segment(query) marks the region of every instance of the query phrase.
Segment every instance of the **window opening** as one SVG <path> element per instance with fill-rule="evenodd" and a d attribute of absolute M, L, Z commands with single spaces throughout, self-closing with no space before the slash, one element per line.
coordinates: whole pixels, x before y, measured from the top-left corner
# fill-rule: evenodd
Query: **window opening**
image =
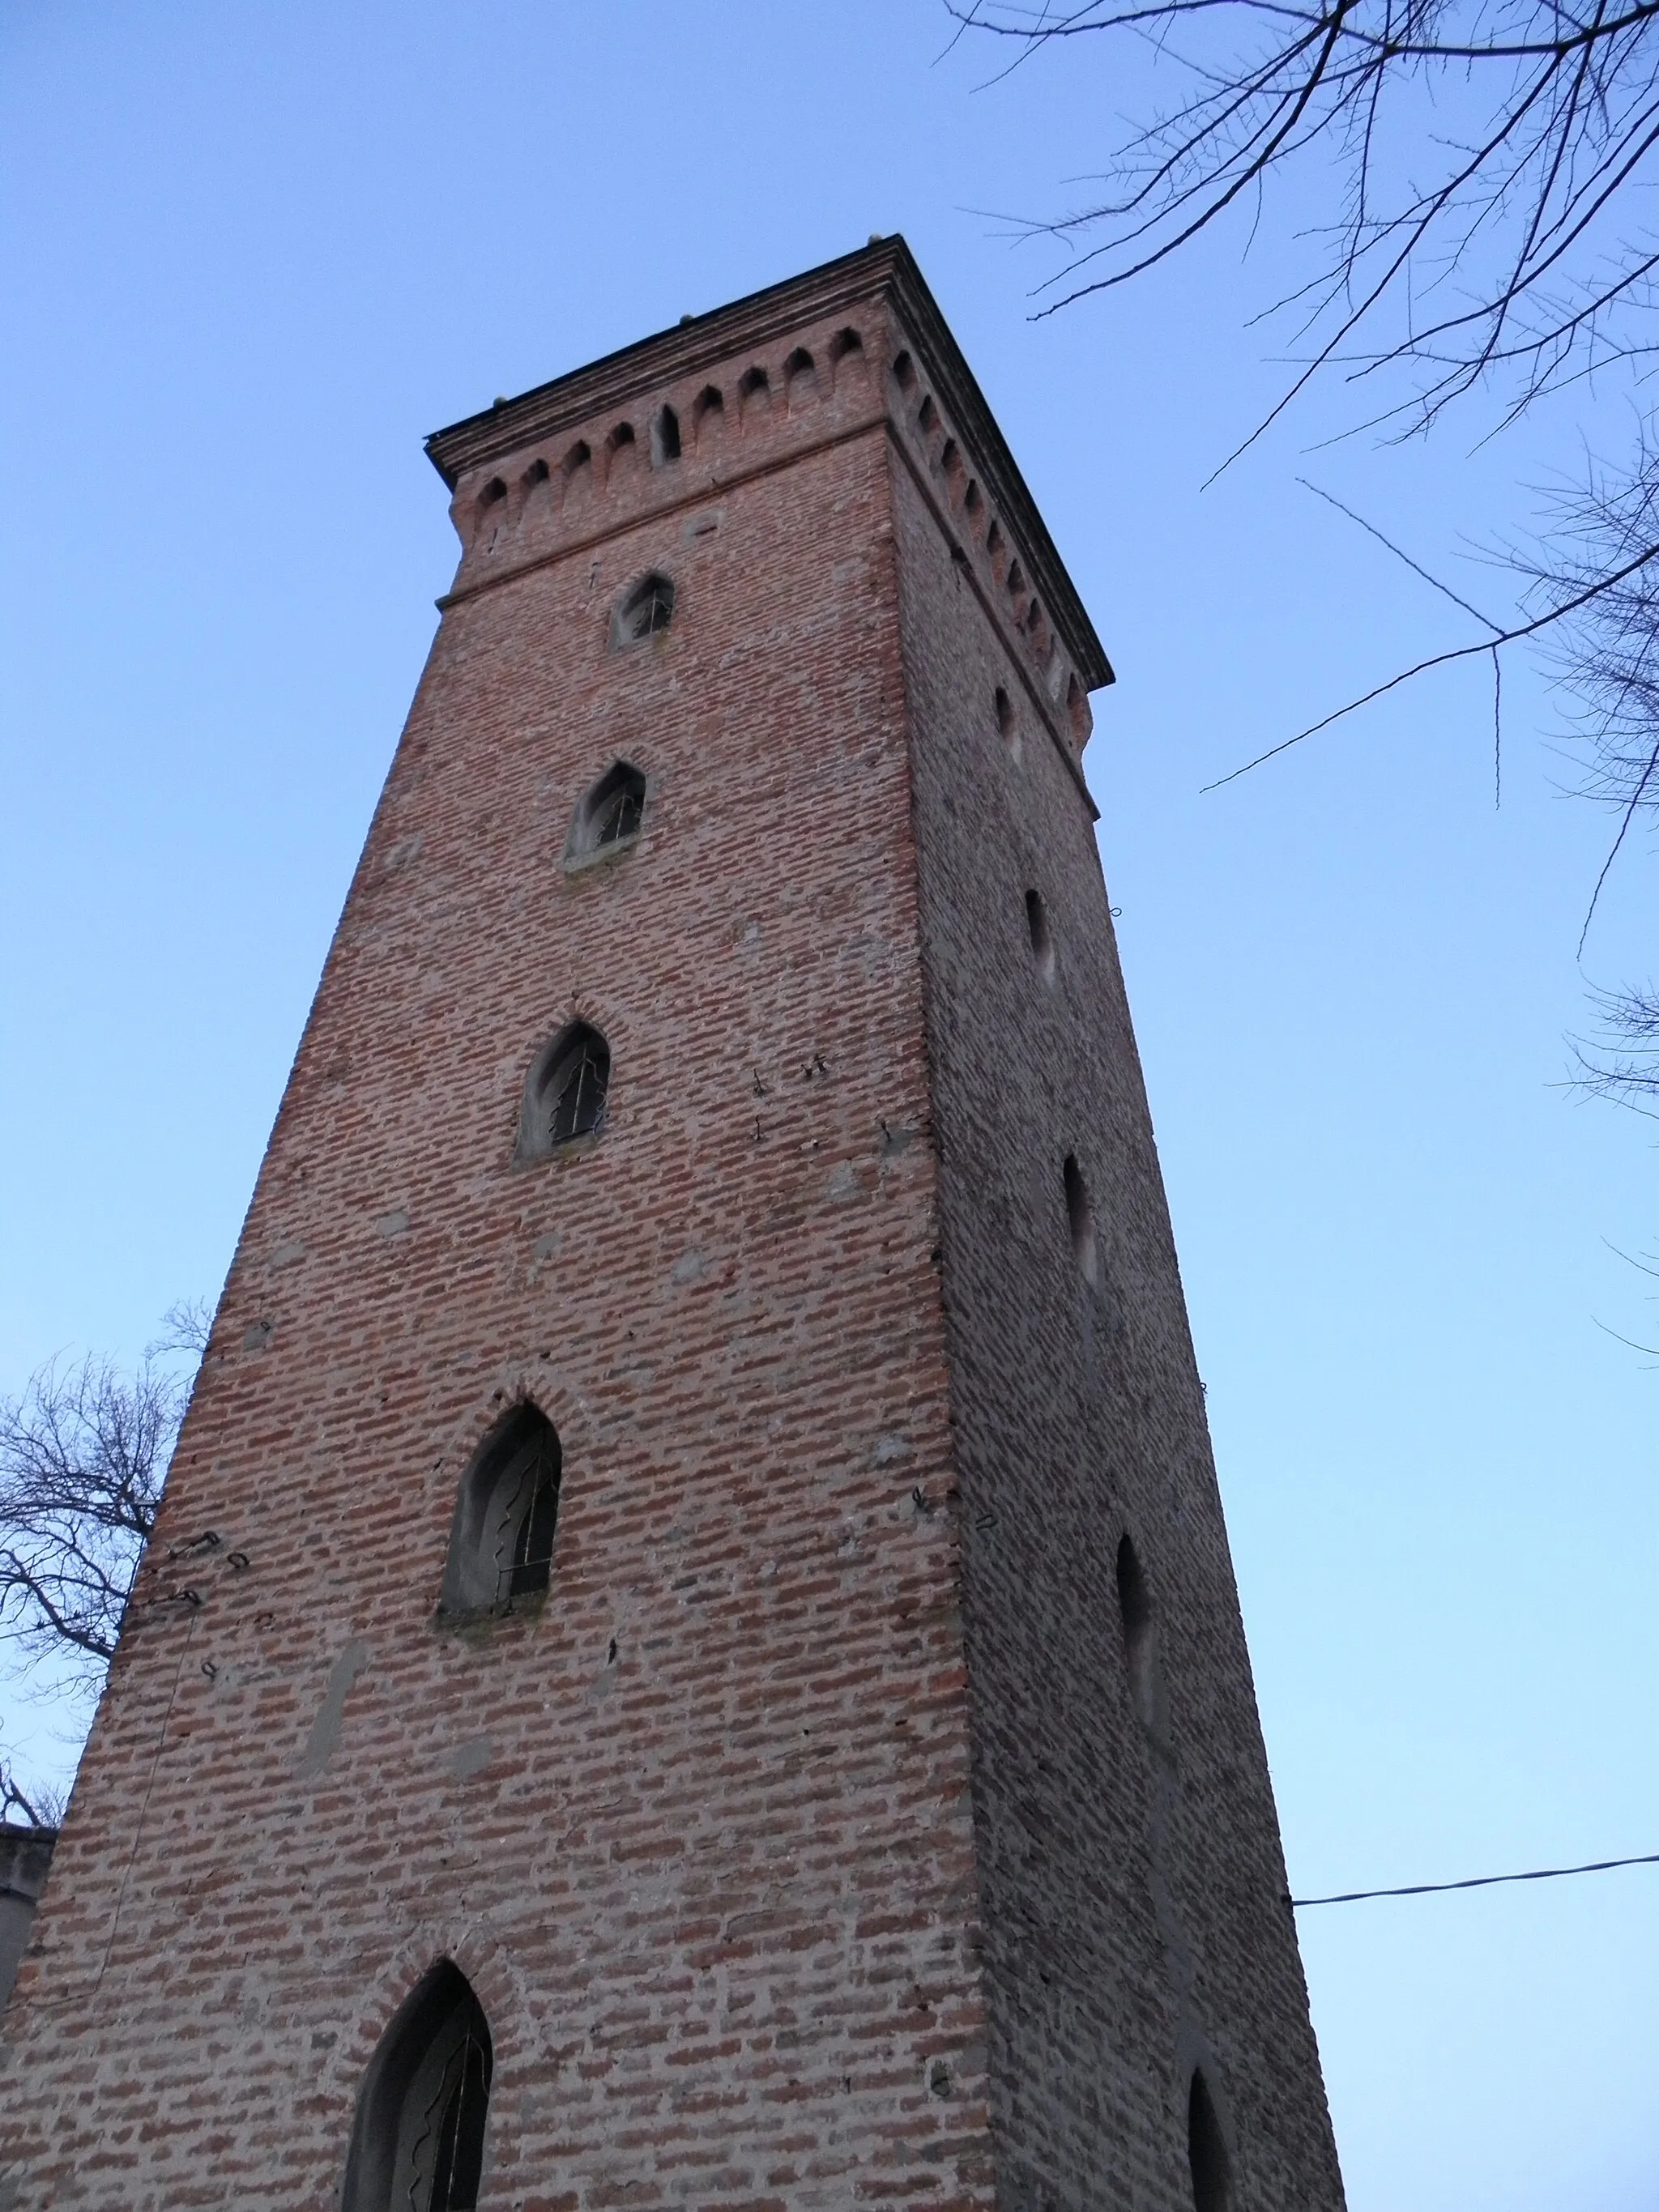
<path fill-rule="evenodd" d="M 1044 903 L 1039 892 L 1030 889 L 1026 895 L 1028 928 L 1032 951 L 1043 981 L 1053 982 L 1055 969 L 1054 947 Z"/>
<path fill-rule="evenodd" d="M 1093 1212 L 1085 1182 L 1075 1157 L 1068 1155 L 1064 1163 L 1064 1185 L 1073 1247 L 1080 1272 L 1091 1285 L 1098 1281 L 1097 1242 Z"/>
<path fill-rule="evenodd" d="M 1018 721 L 1009 694 L 1002 686 L 997 686 L 994 695 L 994 709 L 998 729 L 1008 748 L 1011 757 L 1017 762 L 1020 757 L 1021 741 Z"/>
<path fill-rule="evenodd" d="M 514 1407 L 492 1431 L 465 1471 L 458 1496 L 441 1607 L 447 1614 L 509 1607 L 514 1600 L 544 1591 L 549 1586 L 557 1519 L 562 1471 L 562 1451 L 556 1432 L 539 1409 L 527 1403 Z"/>
<path fill-rule="evenodd" d="M 464 1973 L 446 1959 L 427 1974 L 392 2019 L 368 2068 L 358 2102 L 343 2198 L 344 2212 L 476 2212 L 482 2174 L 493 2059 L 492 2044 L 483 2011 Z"/>
<path fill-rule="evenodd" d="M 1161 1741 L 1164 1732 L 1164 1698 L 1158 1656 L 1156 1611 L 1133 1543 L 1127 1533 L 1121 1540 L 1116 1558 L 1116 1583 L 1132 1706 L 1143 1726 Z"/>
<path fill-rule="evenodd" d="M 762 412 L 769 407 L 771 396 L 769 380 L 764 369 L 757 365 L 746 371 L 740 381 L 739 388 L 741 409 L 744 415 Z"/>
<path fill-rule="evenodd" d="M 625 761 L 615 763 L 582 799 L 574 813 L 564 854 L 567 867 L 603 852 L 617 850 L 633 843 L 641 830 L 647 792 L 646 779 L 640 770 Z"/>
<path fill-rule="evenodd" d="M 1202 2071 L 1194 2072 L 1188 2103 L 1188 2145 L 1194 2212 L 1226 2212 L 1230 2199 L 1229 2163 L 1224 2142 L 1215 2107 Z"/>
<path fill-rule="evenodd" d="M 609 1057 L 599 1040 L 591 1035 L 583 1038 L 557 1072 L 550 1111 L 549 1129 L 550 1143 L 556 1145 L 595 1132 L 602 1121 L 608 1079 Z"/>
<path fill-rule="evenodd" d="M 635 586 L 621 604 L 615 623 L 615 641 L 619 644 L 634 643 L 666 629 L 672 618 L 676 594 L 672 580 L 654 571 Z"/>
<path fill-rule="evenodd" d="M 561 1032 L 534 1064 L 526 1089 L 518 1155 L 522 1161 L 541 1158 L 578 1139 L 598 1135 L 605 1125 L 611 1058 L 603 1036 L 585 1023 L 575 1023 Z"/>
<path fill-rule="evenodd" d="M 643 793 L 633 779 L 619 779 L 597 807 L 592 821 L 592 840 L 595 848 L 625 842 L 637 835 L 642 820 Z"/>

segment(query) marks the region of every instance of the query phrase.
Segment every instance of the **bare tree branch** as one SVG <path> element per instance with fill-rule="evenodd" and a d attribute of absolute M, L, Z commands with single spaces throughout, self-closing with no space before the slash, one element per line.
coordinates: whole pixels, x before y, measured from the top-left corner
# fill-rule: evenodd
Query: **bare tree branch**
<path fill-rule="evenodd" d="M 107 1361 L 88 1358 L 74 1368 L 52 1361 L 39 1370 L 19 1398 L 0 1401 L 0 1639 L 13 1641 L 31 1662 L 51 1655 L 63 1663 L 72 1687 L 94 1690 L 113 1651 L 138 1558 L 153 1526 L 167 1465 L 188 1395 L 189 1382 L 149 1354 L 135 1374 L 123 1374 Z"/>
<path fill-rule="evenodd" d="M 1659 178 L 1659 0 L 1568 6 L 1561 0 L 1103 0 L 1060 11 L 1007 0 L 945 0 L 956 24 L 1029 54 L 1077 39 L 1146 40 L 1187 82 L 1187 94 L 1116 146 L 1099 195 L 1059 219 L 1016 218 L 1020 231 L 1066 246 L 1068 265 L 1040 285 L 1047 312 L 1129 282 L 1224 221 L 1234 205 L 1314 161 L 1322 201 L 1334 167 L 1340 182 L 1336 220 L 1312 232 L 1314 266 L 1279 309 L 1297 305 L 1312 351 L 1273 415 L 1320 370 L 1340 361 L 1358 378 L 1408 365 L 1416 371 L 1410 397 L 1386 404 L 1382 419 L 1421 425 L 1498 374 L 1513 379 L 1518 407 L 1591 365 L 1647 351 L 1656 251 L 1644 214 L 1645 188 Z"/>

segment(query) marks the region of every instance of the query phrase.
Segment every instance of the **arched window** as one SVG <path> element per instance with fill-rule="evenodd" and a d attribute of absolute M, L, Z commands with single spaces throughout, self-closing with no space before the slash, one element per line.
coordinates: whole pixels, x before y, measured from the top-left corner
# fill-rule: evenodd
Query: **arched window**
<path fill-rule="evenodd" d="M 653 470 L 680 459 L 682 448 L 678 418 L 672 407 L 665 404 L 653 420 L 651 435 L 651 457 Z"/>
<path fill-rule="evenodd" d="M 1158 1625 L 1155 1607 L 1133 1541 L 1127 1533 L 1121 1540 L 1116 1559 L 1116 1583 L 1131 1701 L 1138 1718 L 1151 1735 L 1162 1742 L 1165 1733 L 1165 1707 L 1158 1644 Z"/>
<path fill-rule="evenodd" d="M 1080 1272 L 1091 1285 L 1097 1283 L 1099 1269 L 1097 1243 L 1092 1208 L 1085 1183 L 1075 1156 L 1067 1155 L 1064 1163 L 1063 1176 L 1071 1241 Z"/>
<path fill-rule="evenodd" d="M 566 848 L 566 865 L 624 847 L 636 840 L 642 825 L 647 789 L 645 776 L 629 763 L 620 761 L 613 764 L 584 797 L 575 811 Z"/>
<path fill-rule="evenodd" d="M 613 622 L 613 645 L 619 647 L 635 643 L 667 629 L 672 618 L 676 594 L 672 580 L 659 572 L 652 572 L 634 586 L 619 604 Z"/>
<path fill-rule="evenodd" d="M 598 1134 L 604 1124 L 611 1068 L 611 1054 L 603 1036 L 586 1023 L 578 1022 L 565 1028 L 537 1059 L 526 1084 L 521 1118 L 520 1156 L 523 1160 L 541 1158 L 576 1139 Z"/>
<path fill-rule="evenodd" d="M 771 394 L 769 380 L 765 370 L 757 364 L 745 372 L 739 383 L 741 413 L 746 416 L 764 413 L 770 406 Z"/>
<path fill-rule="evenodd" d="M 558 1509 L 562 1455 L 556 1431 L 538 1408 L 526 1402 L 516 1407 L 493 1428 L 463 1477 L 457 1501 L 441 1604 L 445 1613 L 465 1613 L 507 1607 L 516 1599 L 541 1593 L 548 1588 Z"/>
<path fill-rule="evenodd" d="M 1231 2198 L 1229 2162 L 1224 2140 L 1210 2091 L 1201 2071 L 1194 2072 L 1188 2100 L 1188 2147 L 1194 2212 L 1226 2212 Z"/>
<path fill-rule="evenodd" d="M 343 2212 L 475 2212 L 481 2179 L 493 2057 L 489 2033 L 483 2013 L 466 1977 L 446 1959 L 433 1967 L 395 2014 L 370 2063 L 360 2093 L 343 2195 Z"/>

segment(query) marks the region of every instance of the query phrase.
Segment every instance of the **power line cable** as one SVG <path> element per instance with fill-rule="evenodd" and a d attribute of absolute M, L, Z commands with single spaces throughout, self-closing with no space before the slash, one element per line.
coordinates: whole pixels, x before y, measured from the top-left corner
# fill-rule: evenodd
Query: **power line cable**
<path fill-rule="evenodd" d="M 1438 1883 L 1428 1883 L 1301 1899 L 1286 1896 L 1285 1901 L 1293 1911 L 1313 1906 L 1360 1901 L 1381 1898 L 1410 1897 L 1505 1884 L 1553 1879 L 1641 1865 L 1659 1864 L 1659 1852 L 1566 1867 L 1556 1867 Z"/>

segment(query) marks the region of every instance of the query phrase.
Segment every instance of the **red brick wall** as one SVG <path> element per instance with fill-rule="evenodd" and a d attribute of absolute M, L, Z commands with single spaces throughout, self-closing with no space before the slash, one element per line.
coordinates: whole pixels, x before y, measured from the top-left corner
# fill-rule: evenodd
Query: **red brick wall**
<path fill-rule="evenodd" d="M 743 306 L 519 404 L 456 487 L 465 555 L 296 1060 L 4 2033 L 0 2205 L 322 2212 L 337 2203 L 358 2082 L 396 2005 L 436 1957 L 454 1957 L 485 2004 L 496 2057 L 483 2203 L 492 2208 L 1026 2206 L 1178 2205 L 1185 2154 L 1170 2112 L 1189 2014 L 1216 2050 L 1231 2125 L 1275 2127 L 1281 2144 L 1240 2150 L 1249 2204 L 1336 2202 L 1291 1939 L 1261 1919 L 1277 1846 L 1156 1173 L 1075 771 L 1028 719 L 1020 783 L 983 727 L 986 679 L 1064 684 L 1089 647 L 992 624 L 1010 556 L 950 549 L 890 447 L 887 253 L 790 308 Z M 564 1444 L 560 1528 L 546 1603 L 462 1629 L 434 1618 L 457 1484 L 477 1442 L 515 1395 L 541 1405 Z M 1148 1857 L 1149 1787 L 1127 1742 L 1100 1559 L 1131 1492 L 1170 1611 L 1184 1735 L 1167 1846 Z M 522 1084 L 538 1048 L 574 1013 L 602 1029 L 614 1054 L 608 1127 L 569 1157 L 515 1166 Z M 1079 1302 L 1057 1211 L 1059 1128 L 1083 1114 L 1076 1144 L 1122 1198 L 1108 1241 L 1121 1297 Z M 639 845 L 574 875 L 561 866 L 574 806 L 618 756 L 649 780 Z M 1003 896 L 1049 842 L 1062 992 L 1038 1017 Z M 671 629 L 626 653 L 608 645 L 618 593 L 653 566 L 678 586 Z M 1201 1965 L 1184 2011 L 1157 1945 L 1163 1880 Z M 647 422 L 665 399 L 679 411 L 684 458 L 653 471 Z M 1237 1850 L 1191 1815 L 1200 1788 L 1239 1818 Z M 696 395 L 712 380 L 726 398 L 720 440 L 695 440 Z M 585 443 L 600 481 L 565 499 L 563 460 Z M 761 361 L 772 404 L 744 416 L 738 380 Z M 606 440 L 625 417 L 635 453 L 606 476 Z M 816 374 L 788 388 L 786 358 L 804 341 Z M 853 325 L 865 346 L 830 372 L 833 341 Z"/>
<path fill-rule="evenodd" d="M 938 456 L 948 422 L 928 435 L 916 426 L 920 389 L 896 404 L 896 513 L 940 1194 L 974 1736 L 974 1765 L 1000 2203 L 1009 2208 L 1132 2203 L 1143 2212 L 1193 2212 L 1186 2127 L 1192 2069 L 1202 2066 L 1229 2136 L 1235 2212 L 1340 2207 L 1342 2197 L 1279 1852 L 1277 1826 L 1176 1258 L 1088 804 L 1070 765 L 1075 748 L 1063 701 L 1035 677 L 1027 643 Z M 1157 1600 L 1169 1740 L 1152 1741 L 1132 1708 L 1116 1586 L 1117 1547 L 1129 1531 Z M 1099 1282 L 1085 1281 L 1073 1249 L 1062 1170 L 1074 1154 L 1093 1203 Z M 1042 897 L 1054 949 L 1051 979 L 1035 957 L 1025 899 Z M 1013 710 L 1006 737 L 994 709 L 999 686 Z"/>

